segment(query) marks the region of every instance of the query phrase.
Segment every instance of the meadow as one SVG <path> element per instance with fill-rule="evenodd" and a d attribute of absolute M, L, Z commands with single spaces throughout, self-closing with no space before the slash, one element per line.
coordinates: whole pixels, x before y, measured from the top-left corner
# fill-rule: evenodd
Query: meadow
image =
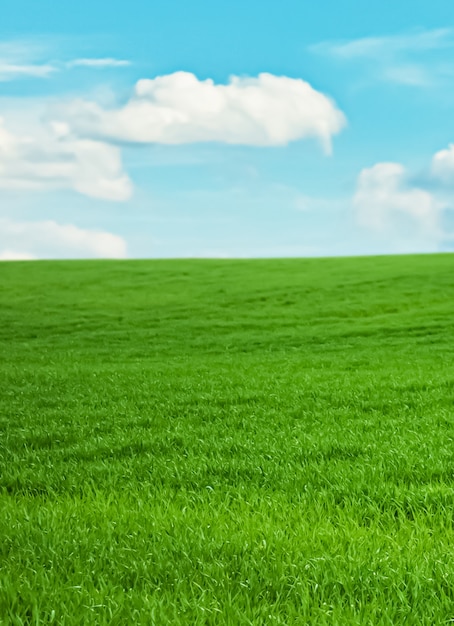
<path fill-rule="evenodd" d="M 454 255 L 426 255 L 339 259 L 13 262 L 0 265 L 0 624 L 189 625 L 432 625 L 454 623 Z"/>

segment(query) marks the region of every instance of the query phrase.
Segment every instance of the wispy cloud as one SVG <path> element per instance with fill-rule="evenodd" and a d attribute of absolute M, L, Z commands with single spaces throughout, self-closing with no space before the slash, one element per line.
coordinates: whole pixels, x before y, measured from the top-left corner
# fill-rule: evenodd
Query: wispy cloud
<path fill-rule="evenodd" d="M 429 86 L 433 81 L 433 74 L 430 69 L 421 65 L 413 64 L 409 64 L 396 65 L 383 68 L 382 74 L 382 78 L 390 82 L 408 86 L 421 87 Z"/>
<path fill-rule="evenodd" d="M 35 61 L 42 62 L 50 53 L 49 45 L 38 39 L 16 39 L 14 40 L 6 40 L 0 41 L 0 58 L 4 59 L 13 60 L 23 63 L 33 60 Z"/>
<path fill-rule="evenodd" d="M 53 46 L 47 45 L 38 40 L 14 40 L 12 41 L 0 41 L 0 82 L 29 78 L 48 78 L 54 74 L 68 69 L 77 68 L 102 69 L 126 67 L 131 65 L 131 61 L 109 57 L 99 57 L 77 58 L 67 61 L 61 60 L 57 44 Z"/>
<path fill-rule="evenodd" d="M 317 43 L 309 48 L 313 52 L 343 59 L 373 58 L 379 60 L 402 53 L 414 53 L 438 50 L 454 46 L 454 30 L 450 28 L 417 31 L 410 33 L 376 37 L 367 37 L 344 41 L 328 41 Z"/>
<path fill-rule="evenodd" d="M 66 64 L 68 68 L 81 67 L 100 69 L 107 68 L 126 67 L 131 65 L 131 62 L 127 60 L 111 58 L 81 58 L 70 61 Z"/>
<path fill-rule="evenodd" d="M 55 64 L 50 62 L 46 58 L 49 52 L 44 45 L 37 42 L 22 40 L 15 41 L 6 41 L 0 42 L 0 81 L 2 82 L 14 80 L 22 78 L 47 78 L 58 70 Z"/>
<path fill-rule="evenodd" d="M 310 52 L 330 58 L 339 62 L 360 63 L 367 68 L 368 73 L 374 77 L 385 81 L 413 87 L 423 87 L 428 86 L 448 77 L 446 57 L 449 50 L 454 51 L 454 28 L 440 28 L 429 30 L 416 30 L 411 32 L 392 35 L 367 37 L 350 40 L 334 40 L 317 43 L 309 48 Z"/>
<path fill-rule="evenodd" d="M 0 81 L 4 82 L 26 77 L 33 78 L 47 78 L 47 77 L 59 70 L 55 65 L 45 64 L 40 65 L 36 64 L 25 64 L 23 65 L 15 63 L 2 62 L 0 58 Z"/>

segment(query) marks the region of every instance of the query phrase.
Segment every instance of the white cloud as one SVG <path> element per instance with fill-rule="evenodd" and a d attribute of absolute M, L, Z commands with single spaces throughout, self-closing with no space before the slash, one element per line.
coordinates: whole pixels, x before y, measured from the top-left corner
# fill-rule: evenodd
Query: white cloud
<path fill-rule="evenodd" d="M 12 250 L 8 248 L 0 252 L 0 261 L 10 261 L 29 260 L 33 260 L 37 258 L 29 253 Z"/>
<path fill-rule="evenodd" d="M 331 148 L 331 138 L 345 126 L 345 117 L 332 100 L 301 79 L 295 79 L 263 73 L 256 78 L 232 77 L 227 85 L 216 84 L 211 80 L 199 80 L 192 73 L 178 72 L 170 75 L 137 81 L 133 97 L 120 109 L 104 109 L 95 103 L 79 100 L 60 110 L 63 118 L 67 117 L 74 131 L 83 136 L 128 142 L 174 144 L 215 141 L 230 144 L 254 145 L 261 146 L 285 145 L 291 141 L 309 137 L 318 139 L 328 153 Z"/>
<path fill-rule="evenodd" d="M 423 240 L 434 246 L 442 237 L 440 225 L 440 216 L 443 205 L 434 195 L 423 189 L 407 184 L 405 168 L 400 163 L 379 163 L 370 168 L 363 169 L 358 178 L 357 188 L 353 201 L 357 219 L 360 225 L 380 235 L 393 238 Z"/>
<path fill-rule="evenodd" d="M 132 185 L 130 180 L 122 170 L 120 152 L 118 148 L 101 142 L 88 139 L 75 139 L 69 136 L 67 126 L 63 123 L 55 123 L 47 127 L 37 127 L 33 135 L 19 136 L 8 131 L 0 117 L 0 188 L 37 190 L 58 189 L 71 189 L 88 196 L 115 201 L 123 201 L 128 199 L 132 192 Z"/>
<path fill-rule="evenodd" d="M 440 150 L 432 157 L 430 167 L 413 175 L 407 172 L 403 165 L 398 163 L 378 163 L 370 168 L 363 169 L 358 177 L 353 203 L 357 223 L 374 234 L 379 239 L 388 241 L 393 252 L 422 251 L 431 252 L 446 249 L 452 249 L 454 238 L 453 226 L 454 186 L 454 144 L 450 144 L 447 149 Z"/>
<path fill-rule="evenodd" d="M 71 61 L 67 63 L 67 67 L 71 68 L 78 67 L 84 67 L 97 69 L 101 69 L 111 67 L 123 67 L 130 66 L 131 62 L 127 60 L 116 59 L 112 58 L 79 58 Z"/>
<path fill-rule="evenodd" d="M 450 144 L 448 148 L 440 151 L 435 154 L 432 160 L 432 175 L 443 183 L 449 186 L 454 185 L 454 144 Z"/>
<path fill-rule="evenodd" d="M 72 224 L 60 224 L 54 221 L 19 222 L 5 218 L 0 220 L 0 260 L 16 260 L 38 258 L 125 258 L 127 254 L 127 248 L 125 240 L 119 236 L 108 232 L 82 229 Z"/>

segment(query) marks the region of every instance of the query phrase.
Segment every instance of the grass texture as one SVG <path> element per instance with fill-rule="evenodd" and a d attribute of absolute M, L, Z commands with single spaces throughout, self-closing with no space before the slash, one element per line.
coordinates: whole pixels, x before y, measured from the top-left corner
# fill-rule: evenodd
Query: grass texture
<path fill-rule="evenodd" d="M 354 259 L 211 261 L 4 262 L 0 267 L 0 624 L 189 625 L 434 625 L 454 622 L 454 256 L 429 255 Z"/>

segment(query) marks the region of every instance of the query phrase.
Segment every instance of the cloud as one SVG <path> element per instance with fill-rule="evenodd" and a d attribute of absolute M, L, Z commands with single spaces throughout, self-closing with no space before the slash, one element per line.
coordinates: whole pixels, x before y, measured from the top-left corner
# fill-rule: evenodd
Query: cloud
<path fill-rule="evenodd" d="M 440 225 L 441 212 L 444 207 L 443 203 L 431 193 L 408 183 L 405 167 L 398 163 L 379 163 L 370 168 L 363 169 L 358 178 L 356 192 L 354 196 L 353 203 L 358 223 L 363 227 L 377 234 L 392 239 L 424 241 L 431 245 L 435 245 L 444 237 Z"/>
<path fill-rule="evenodd" d="M 433 82 L 433 76 L 429 69 L 417 64 L 403 64 L 384 68 L 382 72 L 382 78 L 390 82 L 408 86 L 421 87 L 430 86 Z"/>
<path fill-rule="evenodd" d="M 30 77 L 33 78 L 47 78 L 52 74 L 57 71 L 56 67 L 49 64 L 27 64 L 23 65 L 19 64 L 2 62 L 0 58 L 0 82 L 4 82 L 20 78 Z"/>
<path fill-rule="evenodd" d="M 127 60 L 116 59 L 112 58 L 80 58 L 68 62 L 66 66 L 70 68 L 79 67 L 84 67 L 97 69 L 110 68 L 131 66 L 131 62 Z"/>
<path fill-rule="evenodd" d="M 0 58 L 12 60 L 13 59 L 22 63 L 31 60 L 40 60 L 49 55 L 49 41 L 47 37 L 46 40 L 37 38 L 35 39 L 18 38 L 20 39 L 4 40 L 0 40 Z"/>
<path fill-rule="evenodd" d="M 47 47 L 40 43 L 32 41 L 22 40 L 15 41 L 4 41 L 0 42 L 0 82 L 4 82 L 24 78 L 47 78 L 59 70 L 56 65 L 44 60 L 48 53 Z"/>
<path fill-rule="evenodd" d="M 454 31 L 450 28 L 428 30 L 421 30 L 411 33 L 377 37 L 368 37 L 345 41 L 329 41 L 321 42 L 310 47 L 310 51 L 346 60 L 362 58 L 370 58 L 380 60 L 384 57 L 389 57 L 401 53 L 412 53 L 443 49 L 454 46 Z"/>
<path fill-rule="evenodd" d="M 37 190 L 60 189 L 71 189 L 88 196 L 115 201 L 125 201 L 132 195 L 132 182 L 122 170 L 120 152 L 118 148 L 101 142 L 88 139 L 75 139 L 68 135 L 67 125 L 57 122 L 47 127 L 37 128 L 34 135 L 20 136 L 14 134 L 6 129 L 4 120 L 0 117 L 0 188 Z"/>
<path fill-rule="evenodd" d="M 72 224 L 60 224 L 54 221 L 19 222 L 4 218 L 0 220 L 0 260 L 15 260 L 39 258 L 125 258 L 127 254 L 127 248 L 125 240 L 119 236 L 108 232 L 82 229 Z"/>
<path fill-rule="evenodd" d="M 126 67 L 132 64 L 129 61 L 110 58 L 96 58 L 76 59 L 65 63 L 61 63 L 23 64 L 4 61 L 0 56 L 0 82 L 10 81 L 25 78 L 47 78 L 65 68 L 72 69 L 72 68 L 81 67 L 93 69 L 100 69 Z"/>
<path fill-rule="evenodd" d="M 67 118 L 73 131 L 81 136 L 122 142 L 176 144 L 207 142 L 261 146 L 279 146 L 303 138 L 313 137 L 320 141 L 327 152 L 331 151 L 331 138 L 345 126 L 345 117 L 332 100 L 301 79 L 296 79 L 264 73 L 255 78 L 232 77 L 227 85 L 214 83 L 211 79 L 200 80 L 190 72 L 177 72 L 173 74 L 138 81 L 132 96 L 123 107 L 115 109 L 105 109 L 95 103 L 81 100 L 74 101 L 60 110 L 63 119 Z"/>
<path fill-rule="evenodd" d="M 432 159 L 431 170 L 433 176 L 447 186 L 454 186 L 454 144 L 450 144 L 448 148 L 437 152 Z"/>
<path fill-rule="evenodd" d="M 372 74 L 384 81 L 414 87 L 425 87 L 434 84 L 438 81 L 448 79 L 452 69 L 446 63 L 446 50 L 454 48 L 454 29 L 448 28 L 427 30 L 416 30 L 412 32 L 387 36 L 368 37 L 345 41 L 326 41 L 310 46 L 309 50 L 314 53 L 332 58 L 338 61 L 364 63 L 369 75 L 372 66 Z"/>
<path fill-rule="evenodd" d="M 80 67 L 99 69 L 125 67 L 131 65 L 129 61 L 110 57 L 92 58 L 78 58 L 66 62 L 60 61 L 49 61 L 49 57 L 58 54 L 58 50 L 53 50 L 49 43 L 44 44 L 41 40 L 24 40 L 0 41 L 0 83 L 25 78 L 48 78 L 52 75 L 65 69 Z"/>
<path fill-rule="evenodd" d="M 407 171 L 401 163 L 377 163 L 373 167 L 363 169 L 358 176 L 356 191 L 352 200 L 357 223 L 380 239 L 386 239 L 395 251 L 427 251 L 452 250 L 454 243 L 454 144 L 450 144 L 447 148 L 436 152 L 430 161 L 430 165 L 415 175 Z"/>
<path fill-rule="evenodd" d="M 8 249 L 8 248 L 0 252 L 0 261 L 10 261 L 29 260 L 33 260 L 37 258 L 29 253 Z"/>

